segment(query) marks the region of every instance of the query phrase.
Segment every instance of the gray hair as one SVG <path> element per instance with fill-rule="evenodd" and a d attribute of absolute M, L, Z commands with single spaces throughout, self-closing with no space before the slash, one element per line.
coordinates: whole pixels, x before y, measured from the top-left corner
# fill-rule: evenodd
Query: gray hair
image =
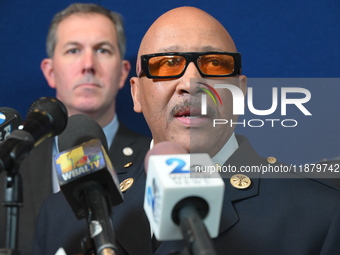
<path fill-rule="evenodd" d="M 51 58 L 53 57 L 57 41 L 57 37 L 56 34 L 57 28 L 61 21 L 72 15 L 77 13 L 86 14 L 94 13 L 101 14 L 110 19 L 114 25 L 116 30 L 117 36 L 117 41 L 121 57 L 123 60 L 126 50 L 126 39 L 122 17 L 119 13 L 111 11 L 101 6 L 94 4 L 90 4 L 76 3 L 72 4 L 65 9 L 59 12 L 54 16 L 52 21 L 49 27 L 47 39 L 46 44 L 46 49 L 48 57 Z"/>

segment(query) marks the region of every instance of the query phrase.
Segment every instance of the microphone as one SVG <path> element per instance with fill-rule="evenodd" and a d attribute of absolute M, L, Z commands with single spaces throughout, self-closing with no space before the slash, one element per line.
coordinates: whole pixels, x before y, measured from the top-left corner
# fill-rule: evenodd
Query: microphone
<path fill-rule="evenodd" d="M 2 204 L 6 209 L 6 224 L 4 228 L 6 235 L 6 244 L 4 249 L 0 248 L 0 254 L 15 254 L 18 252 L 17 247 L 17 235 L 18 227 L 17 220 L 19 209 L 18 209 L 22 204 L 22 191 L 21 178 L 18 174 L 15 178 L 8 176 L 4 179 L 4 182 L 2 187 L 4 191 L 4 195 Z M 0 145 L 7 139 L 9 135 L 21 125 L 22 121 L 21 115 L 15 110 L 11 108 L 7 107 L 0 107 Z"/>
<path fill-rule="evenodd" d="M 86 218 L 88 224 L 90 235 L 94 242 L 96 250 L 96 254 L 107 254 L 116 250 L 115 237 L 111 219 L 111 207 L 124 201 L 119 186 L 119 182 L 109 158 L 106 152 L 107 148 L 107 144 L 105 135 L 100 125 L 88 116 L 80 114 L 70 116 L 68 122 L 66 129 L 58 138 L 59 151 L 64 151 L 54 156 L 54 162 L 61 190 L 73 211 L 78 219 Z"/>
<path fill-rule="evenodd" d="M 31 150 L 46 138 L 58 135 L 65 129 L 67 122 L 67 111 L 65 106 L 58 99 L 47 97 L 42 97 L 32 103 L 28 111 L 26 120 L 23 124 L 23 128 L 16 130 L 8 136 L 0 148 L 0 171 L 5 170 L 14 175 L 13 169 L 18 167 L 23 159 L 28 155 Z"/>
<path fill-rule="evenodd" d="M 208 154 L 199 153 L 195 154 L 189 154 L 179 145 L 169 142 L 163 142 L 155 145 L 151 151 L 149 151 L 146 157 L 147 171 L 147 176 L 145 193 L 144 208 L 154 234 L 157 239 L 161 241 L 183 239 L 193 254 L 215 254 L 210 238 L 217 237 L 218 233 L 224 192 L 224 183 L 220 176 L 217 172 L 203 170 L 214 166 Z"/>
<path fill-rule="evenodd" d="M 22 122 L 22 119 L 20 113 L 15 110 L 11 108 L 7 107 L 1 107 L 0 110 L 0 144 L 15 130 L 17 129 Z"/>

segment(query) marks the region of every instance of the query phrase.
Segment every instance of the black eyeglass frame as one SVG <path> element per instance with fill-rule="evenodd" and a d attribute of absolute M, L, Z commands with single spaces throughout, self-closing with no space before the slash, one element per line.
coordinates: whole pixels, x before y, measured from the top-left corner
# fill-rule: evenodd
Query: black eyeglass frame
<path fill-rule="evenodd" d="M 180 78 L 185 72 L 190 62 L 193 62 L 202 77 L 231 77 L 236 76 L 241 74 L 242 67 L 241 66 L 241 53 L 237 52 L 231 52 L 212 51 L 208 52 L 169 52 L 149 54 L 141 55 L 140 59 L 141 63 L 141 69 L 138 75 L 139 79 L 144 73 L 147 78 L 154 79 Z M 149 59 L 153 57 L 157 57 L 158 56 L 183 56 L 186 60 L 186 64 L 183 70 L 180 74 L 176 75 L 166 76 L 156 76 L 151 74 L 148 67 L 148 63 Z M 234 69 L 232 73 L 224 75 L 214 75 L 204 74 L 200 69 L 198 65 L 197 61 L 200 56 L 207 55 L 211 54 L 218 55 L 226 55 L 234 57 Z"/>

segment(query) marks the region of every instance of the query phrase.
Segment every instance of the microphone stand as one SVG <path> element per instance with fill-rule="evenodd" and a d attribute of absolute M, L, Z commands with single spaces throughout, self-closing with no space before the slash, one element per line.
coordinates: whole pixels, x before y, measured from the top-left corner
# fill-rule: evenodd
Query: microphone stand
<path fill-rule="evenodd" d="M 5 192 L 5 197 L 3 202 L 3 206 L 6 207 L 7 212 L 6 229 L 6 247 L 0 250 L 0 255 L 20 255 L 20 253 L 17 249 L 18 244 L 19 214 L 19 208 L 23 206 L 23 201 L 22 180 L 21 176 L 19 172 L 19 167 L 22 161 L 28 154 L 27 149 L 33 148 L 34 144 L 31 140 L 27 139 L 21 140 L 13 140 L 5 144 L 1 144 L 2 153 L 8 157 L 2 162 L 2 166 L 0 170 L 6 170 L 7 176 L 6 175 Z"/>
<path fill-rule="evenodd" d="M 22 180 L 21 175 L 18 173 L 12 176 L 7 174 L 6 178 L 5 189 L 5 196 L 3 204 L 7 211 L 6 232 L 6 248 L 0 249 L 0 255 L 20 255 L 20 253 L 17 249 L 17 245 L 19 224 L 19 208 L 22 207 L 23 203 Z"/>

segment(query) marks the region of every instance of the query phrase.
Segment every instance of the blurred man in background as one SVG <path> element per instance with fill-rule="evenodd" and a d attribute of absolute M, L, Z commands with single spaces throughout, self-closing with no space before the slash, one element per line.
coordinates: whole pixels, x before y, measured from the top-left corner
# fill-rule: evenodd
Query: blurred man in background
<path fill-rule="evenodd" d="M 109 147 L 109 156 L 118 175 L 128 171 L 128 166 L 138 161 L 142 161 L 150 145 L 150 139 L 130 130 L 119 121 L 116 112 L 116 97 L 118 92 L 124 85 L 131 67 L 129 61 L 124 60 L 126 48 L 126 39 L 121 15 L 94 4 L 73 4 L 55 15 L 50 25 L 46 44 L 48 57 L 41 62 L 41 68 L 50 87 L 56 89 L 56 96 L 67 108 L 69 116 L 75 114 L 85 114 L 91 117 L 103 128 Z M 19 233 L 19 249 L 22 255 L 30 254 L 33 240 L 34 223 L 42 202 L 48 195 L 59 190 L 59 186 L 55 172 L 52 167 L 52 156 L 58 152 L 58 146 L 57 137 L 45 141 L 33 150 L 29 157 L 24 160 L 21 165 L 21 171 L 23 179 L 24 195 L 24 206 L 20 210 Z M 0 247 L 5 247 L 5 212 L 4 207 L 1 211 L 1 222 Z M 4 197 L 1 192 L 0 197 Z"/>

